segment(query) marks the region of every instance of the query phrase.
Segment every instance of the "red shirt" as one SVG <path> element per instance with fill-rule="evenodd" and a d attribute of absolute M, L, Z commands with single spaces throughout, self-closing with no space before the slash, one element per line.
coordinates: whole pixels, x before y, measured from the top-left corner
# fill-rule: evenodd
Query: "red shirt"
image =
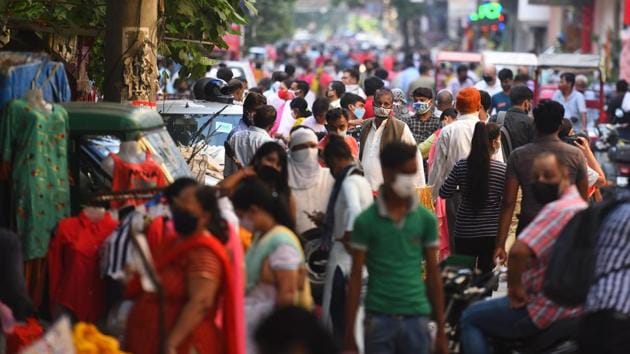
<path fill-rule="evenodd" d="M 51 306 L 60 305 L 72 311 L 79 321 L 94 322 L 103 316 L 106 308 L 104 283 L 100 275 L 99 250 L 103 242 L 118 227 L 118 222 L 112 218 L 107 212 L 101 221 L 93 222 L 82 212 L 76 217 L 65 218 L 60 221 L 48 252 L 49 282 L 50 302 Z"/>
<path fill-rule="evenodd" d="M 359 148 L 358 144 L 354 138 L 350 136 L 345 136 L 344 139 L 345 141 L 348 145 L 351 151 L 352 155 L 355 160 L 358 160 L 359 154 Z M 323 151 L 326 146 L 328 143 L 329 139 L 329 135 L 327 135 L 318 143 L 318 148 Z"/>
<path fill-rule="evenodd" d="M 365 107 L 365 113 L 363 119 L 367 119 L 374 118 L 375 116 L 373 106 L 374 100 L 374 96 L 370 96 L 366 98 Z"/>

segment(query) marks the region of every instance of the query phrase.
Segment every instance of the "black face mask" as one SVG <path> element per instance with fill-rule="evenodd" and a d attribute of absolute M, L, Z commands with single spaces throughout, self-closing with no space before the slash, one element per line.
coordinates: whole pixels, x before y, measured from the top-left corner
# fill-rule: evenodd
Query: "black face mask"
<path fill-rule="evenodd" d="M 559 184 L 547 183 L 537 181 L 532 184 L 534 197 L 537 202 L 543 205 L 553 202 L 559 198 Z"/>
<path fill-rule="evenodd" d="M 493 78 L 494 77 L 485 75 L 484 74 L 483 79 L 486 83 L 490 83 L 493 79 Z"/>
<path fill-rule="evenodd" d="M 275 185 L 280 178 L 280 172 L 276 169 L 272 167 L 264 165 L 260 166 L 256 168 L 256 173 L 260 179 L 261 179 L 265 182 L 271 185 Z"/>
<path fill-rule="evenodd" d="M 185 211 L 176 208 L 172 208 L 171 210 L 175 231 L 181 235 L 186 236 L 190 235 L 196 230 L 198 222 L 198 218 Z"/>

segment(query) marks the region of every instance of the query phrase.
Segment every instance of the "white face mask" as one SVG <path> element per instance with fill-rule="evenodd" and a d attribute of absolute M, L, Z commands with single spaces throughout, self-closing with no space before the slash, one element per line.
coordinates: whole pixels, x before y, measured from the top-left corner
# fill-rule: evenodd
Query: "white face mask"
<path fill-rule="evenodd" d="M 347 135 L 347 129 L 345 130 L 340 130 L 330 131 L 330 134 L 335 135 L 342 137 L 346 137 Z"/>
<path fill-rule="evenodd" d="M 307 149 L 302 149 L 295 151 L 291 151 L 291 158 L 297 162 L 304 162 L 310 159 L 315 160 L 317 159 L 318 155 L 318 149 L 316 148 L 305 148 Z"/>
<path fill-rule="evenodd" d="M 392 111 L 392 109 L 380 107 L 375 106 L 374 109 L 374 113 L 376 117 L 386 118 L 390 116 Z"/>
<path fill-rule="evenodd" d="M 417 176 L 414 174 L 397 174 L 392 186 L 393 191 L 401 198 L 410 198 L 416 194 L 416 188 Z"/>

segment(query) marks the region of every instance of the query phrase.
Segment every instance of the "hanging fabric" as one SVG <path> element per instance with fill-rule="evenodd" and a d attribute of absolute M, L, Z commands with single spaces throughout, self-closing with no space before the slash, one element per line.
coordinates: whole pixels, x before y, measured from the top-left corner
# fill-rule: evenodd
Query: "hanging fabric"
<path fill-rule="evenodd" d="M 70 200 L 68 172 L 68 132 L 69 126 L 68 115 L 65 108 L 54 104 L 50 113 L 32 107 L 24 100 L 14 100 L 7 105 L 0 121 L 0 162 L 3 167 L 1 177 L 8 182 L 11 195 L 11 209 L 14 214 L 12 222 L 15 230 L 22 241 L 25 259 L 30 260 L 42 257 L 46 254 L 51 233 L 58 221 L 69 214 Z"/>
<path fill-rule="evenodd" d="M 51 243 L 48 255 L 49 283 L 50 304 L 52 308 L 58 305 L 71 311 L 74 316 L 80 321 L 96 322 L 105 314 L 106 305 L 105 298 L 105 284 L 100 276 L 99 261 L 99 250 L 104 241 L 118 225 L 117 221 L 112 218 L 110 213 L 105 213 L 101 219 L 95 221 L 91 219 L 89 214 L 83 211 L 76 217 L 66 218 L 60 221 L 54 238 Z"/>
<path fill-rule="evenodd" d="M 114 167 L 112 185 L 112 190 L 115 192 L 123 190 L 129 190 L 147 188 L 163 187 L 169 184 L 159 164 L 153 160 L 149 151 L 146 151 L 146 157 L 144 161 L 140 163 L 133 163 L 125 161 L 116 154 L 110 154 L 114 162 Z M 128 200 L 115 200 L 111 202 L 111 207 L 116 209 L 126 205 L 142 205 L 146 200 L 138 199 L 130 199 Z"/>

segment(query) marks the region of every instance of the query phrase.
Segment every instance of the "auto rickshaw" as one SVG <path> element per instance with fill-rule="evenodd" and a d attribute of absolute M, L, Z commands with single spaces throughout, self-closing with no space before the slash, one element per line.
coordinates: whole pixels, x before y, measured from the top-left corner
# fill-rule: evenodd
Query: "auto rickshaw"
<path fill-rule="evenodd" d="M 104 103 L 71 102 L 62 105 L 68 111 L 70 131 L 69 152 L 69 163 L 71 187 L 71 206 L 73 214 L 79 211 L 81 202 L 87 200 L 92 196 L 107 191 L 111 191 L 112 176 L 101 166 L 102 161 L 112 153 L 117 153 L 121 141 L 137 140 L 143 150 L 150 151 L 155 160 L 159 162 L 168 181 L 172 182 L 176 178 L 191 175 L 191 171 L 171 137 L 167 131 L 161 116 L 157 111 L 151 109 L 116 103 Z"/>

